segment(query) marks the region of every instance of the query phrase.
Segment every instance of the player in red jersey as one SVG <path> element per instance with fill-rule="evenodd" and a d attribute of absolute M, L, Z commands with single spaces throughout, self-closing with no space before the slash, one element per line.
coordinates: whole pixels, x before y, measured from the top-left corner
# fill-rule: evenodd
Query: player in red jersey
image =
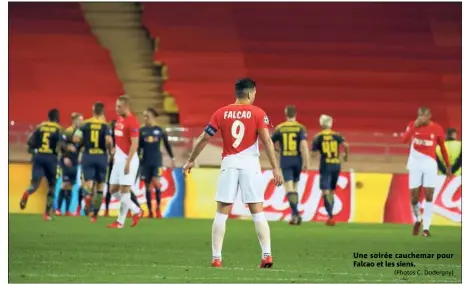
<path fill-rule="evenodd" d="M 126 96 L 122 96 L 117 100 L 116 111 L 118 115 L 114 133 L 115 139 L 115 150 L 113 168 L 110 177 L 110 191 L 113 196 L 120 201 L 121 205 L 118 219 L 107 227 L 114 228 L 123 228 L 128 211 L 129 209 L 133 214 L 131 227 L 137 225 L 143 215 L 142 210 L 130 199 L 131 187 L 135 181 L 139 164 L 139 159 L 137 155 L 137 151 L 139 142 L 139 124 L 136 116 L 130 112 L 129 103 L 129 98 Z"/>
<path fill-rule="evenodd" d="M 406 131 L 403 135 L 403 142 L 411 144 L 407 167 L 409 171 L 409 188 L 411 191 L 411 202 L 415 221 L 413 229 L 413 235 L 418 235 L 422 222 L 420 210 L 419 197 L 421 187 L 425 188 L 425 196 L 426 202 L 424 207 L 423 236 L 430 236 L 429 230 L 432 218 L 433 210 L 433 196 L 436 185 L 438 169 L 436 158 L 436 146 L 439 145 L 448 170 L 447 172 L 450 176 L 450 166 L 446 148 L 444 143 L 445 141 L 444 131 L 440 125 L 431 121 L 431 111 L 425 107 L 421 107 L 418 111 L 418 118 L 408 124 Z"/>
<path fill-rule="evenodd" d="M 240 185 L 243 203 L 248 204 L 262 250 L 261 263 L 259 267 L 264 268 L 270 268 L 273 264 L 271 253 L 270 228 L 263 212 L 263 204 L 264 198 L 261 168 L 259 161 L 258 136 L 265 146 L 265 150 L 273 169 L 274 183 L 278 186 L 284 182 L 277 164 L 277 160 L 274 153 L 274 147 L 268 129 L 269 121 L 264 111 L 257 107 L 252 105 L 256 94 L 255 82 L 248 78 L 237 80 L 235 85 L 236 103 L 222 107 L 213 114 L 209 123 L 195 145 L 189 160 L 184 166 L 184 173 L 190 173 L 195 160 L 207 144 L 210 138 L 220 131 L 223 141 L 223 148 L 221 169 L 216 196 L 217 210 L 212 229 L 212 245 L 213 257 L 211 267 L 222 267 L 222 261 L 221 254 L 227 219 Z"/>

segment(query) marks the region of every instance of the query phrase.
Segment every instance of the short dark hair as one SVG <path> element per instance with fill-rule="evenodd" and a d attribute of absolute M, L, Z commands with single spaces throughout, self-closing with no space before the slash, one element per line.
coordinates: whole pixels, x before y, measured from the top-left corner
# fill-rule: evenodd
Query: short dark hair
<path fill-rule="evenodd" d="M 153 115 L 153 117 L 157 117 L 158 115 L 157 111 L 153 108 L 148 108 L 145 110 Z"/>
<path fill-rule="evenodd" d="M 58 109 L 54 108 L 48 111 L 48 118 L 50 121 L 59 122 L 59 116 L 60 114 Z"/>
<path fill-rule="evenodd" d="M 446 135 L 447 137 L 451 137 L 452 135 L 453 134 L 457 132 L 455 128 L 447 128 L 446 131 Z"/>
<path fill-rule="evenodd" d="M 293 105 L 287 105 L 285 109 L 285 113 L 288 118 L 294 118 L 296 115 L 296 107 Z"/>
<path fill-rule="evenodd" d="M 418 110 L 418 114 L 421 115 L 427 113 L 431 114 L 431 112 L 429 108 L 424 106 L 420 107 Z"/>
<path fill-rule="evenodd" d="M 95 115 L 99 115 L 100 116 L 104 114 L 104 107 L 105 107 L 103 103 L 101 102 L 96 102 L 93 107 L 93 111 Z"/>
<path fill-rule="evenodd" d="M 242 78 L 238 80 L 237 81 L 235 85 L 235 92 L 236 98 L 240 99 L 244 99 L 247 98 L 248 93 L 253 89 L 256 87 L 256 82 L 250 78 Z"/>

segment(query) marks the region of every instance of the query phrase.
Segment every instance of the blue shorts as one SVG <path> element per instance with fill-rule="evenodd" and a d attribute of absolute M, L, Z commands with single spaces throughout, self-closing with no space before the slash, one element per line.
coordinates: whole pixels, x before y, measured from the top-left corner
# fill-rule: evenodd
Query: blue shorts
<path fill-rule="evenodd" d="M 293 181 L 293 182 L 297 182 L 300 180 L 300 176 L 302 169 L 302 165 L 300 164 L 294 164 L 296 165 L 287 166 L 286 168 L 282 168 L 282 172 L 284 180 L 284 182 Z"/>
<path fill-rule="evenodd" d="M 82 157 L 82 172 L 84 181 L 93 181 L 98 184 L 106 182 L 107 169 L 108 165 L 107 156 L 105 155 L 92 155 L 84 153 Z"/>
<path fill-rule="evenodd" d="M 161 177 L 160 176 L 160 166 L 147 166 L 141 165 L 140 168 L 140 175 L 142 180 L 145 181 L 152 181 L 154 177 L 155 178 Z"/>
<path fill-rule="evenodd" d="M 328 168 L 323 169 L 325 170 L 320 170 L 320 190 L 328 190 L 333 191 L 336 189 L 339 176 L 340 172 L 340 167 L 330 167 Z"/>
<path fill-rule="evenodd" d="M 74 185 L 76 183 L 77 175 L 77 167 L 75 166 L 68 167 L 63 164 L 61 165 L 62 173 L 62 181 L 65 183 L 69 183 Z"/>
<path fill-rule="evenodd" d="M 45 177 L 50 185 L 56 182 L 58 162 L 58 158 L 56 155 L 40 154 L 35 154 L 33 159 L 32 168 L 32 180 L 39 180 L 43 177 Z"/>

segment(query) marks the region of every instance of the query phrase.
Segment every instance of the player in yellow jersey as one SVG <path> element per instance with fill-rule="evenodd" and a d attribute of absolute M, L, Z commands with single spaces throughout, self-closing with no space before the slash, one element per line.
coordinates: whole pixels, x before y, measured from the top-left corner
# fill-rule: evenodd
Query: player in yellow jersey
<path fill-rule="evenodd" d="M 299 214 L 298 209 L 298 203 L 299 199 L 298 194 L 298 183 L 302 169 L 306 170 L 309 165 L 309 155 L 307 137 L 307 131 L 305 127 L 296 120 L 296 107 L 291 105 L 285 108 L 286 121 L 278 125 L 272 136 L 272 139 L 280 154 L 280 165 L 284 180 L 284 186 L 290 206 L 292 210 L 292 217 L 289 223 L 292 225 L 297 225 L 301 223 L 302 219 Z"/>

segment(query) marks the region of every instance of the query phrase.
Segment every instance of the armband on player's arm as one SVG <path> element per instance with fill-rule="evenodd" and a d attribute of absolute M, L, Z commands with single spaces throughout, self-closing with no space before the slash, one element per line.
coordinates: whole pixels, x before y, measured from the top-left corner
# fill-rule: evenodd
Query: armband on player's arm
<path fill-rule="evenodd" d="M 215 135 L 217 131 L 217 127 L 216 129 L 212 124 L 208 124 L 206 128 L 205 127 L 204 132 L 210 136 L 211 137 Z"/>
<path fill-rule="evenodd" d="M 215 135 L 218 130 L 218 124 L 216 118 L 216 113 L 217 115 L 216 111 L 211 117 L 209 124 L 205 127 L 204 132 L 199 136 L 197 140 L 194 144 L 194 147 L 188 161 L 193 163 L 206 146 L 211 137 Z"/>

